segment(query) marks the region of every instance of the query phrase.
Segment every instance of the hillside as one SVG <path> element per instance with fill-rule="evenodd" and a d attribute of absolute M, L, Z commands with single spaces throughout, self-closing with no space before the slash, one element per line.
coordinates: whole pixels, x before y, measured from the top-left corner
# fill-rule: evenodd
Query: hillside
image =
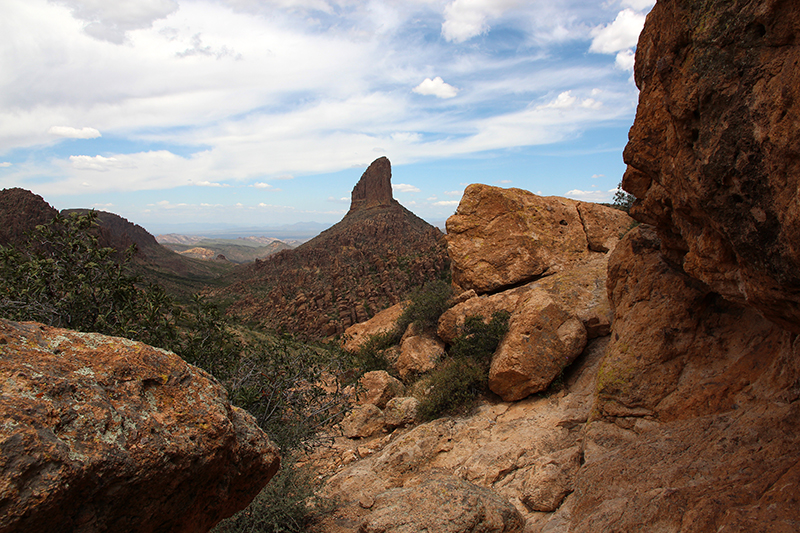
<path fill-rule="evenodd" d="M 235 301 L 229 308 L 230 312 L 265 326 L 303 335 L 310 338 L 319 338 L 342 333 L 348 326 L 368 319 L 375 313 L 398 302 L 409 290 L 424 283 L 447 275 L 449 266 L 442 233 L 403 207 L 391 195 L 391 166 L 388 159 L 380 158 L 371 164 L 353 190 L 350 210 L 340 222 L 294 250 L 285 250 L 238 271 L 235 276 L 236 282 L 222 291 L 217 291 L 217 296 Z"/>
<path fill-rule="evenodd" d="M 154 237 L 143 228 L 113 213 L 98 211 L 98 238 L 101 246 L 114 248 L 118 251 L 120 260 L 125 250 L 135 243 L 137 250 L 131 265 L 133 272 L 146 280 L 160 283 L 172 294 L 183 298 L 210 285 L 218 285 L 225 274 L 231 270 L 232 264 L 212 263 L 184 257 L 158 244 Z M 18 188 L 0 190 L 0 244 L 5 245 L 24 242 L 27 233 L 37 225 L 49 223 L 59 212 L 42 198 L 29 191 Z M 86 213 L 88 209 L 67 209 L 60 213 L 66 216 L 75 213 Z"/>

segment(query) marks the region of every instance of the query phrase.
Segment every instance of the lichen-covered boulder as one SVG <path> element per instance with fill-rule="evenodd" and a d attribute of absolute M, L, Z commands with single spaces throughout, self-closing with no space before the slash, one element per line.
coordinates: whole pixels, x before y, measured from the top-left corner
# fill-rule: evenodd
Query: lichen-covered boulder
<path fill-rule="evenodd" d="M 246 506 L 276 472 L 279 465 L 278 451 L 248 413 L 230 405 L 224 388 L 209 374 L 184 362 L 176 354 L 124 339 L 48 327 L 34 323 L 0 322 L 0 531 L 41 532 L 106 532 L 129 531 L 205 532 L 217 522 Z"/>

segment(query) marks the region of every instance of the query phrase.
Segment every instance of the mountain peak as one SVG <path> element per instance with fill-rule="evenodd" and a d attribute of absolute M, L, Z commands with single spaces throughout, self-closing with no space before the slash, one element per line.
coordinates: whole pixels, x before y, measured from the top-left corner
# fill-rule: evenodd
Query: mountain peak
<path fill-rule="evenodd" d="M 384 156 L 377 159 L 367 168 L 352 191 L 350 212 L 380 206 L 389 206 L 394 202 L 393 198 L 391 182 L 391 164 L 388 158 Z"/>

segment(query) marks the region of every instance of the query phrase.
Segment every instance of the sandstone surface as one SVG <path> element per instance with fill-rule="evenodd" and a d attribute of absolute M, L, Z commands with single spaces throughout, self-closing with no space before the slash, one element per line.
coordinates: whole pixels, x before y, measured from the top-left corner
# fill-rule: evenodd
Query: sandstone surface
<path fill-rule="evenodd" d="M 457 210 L 447 221 L 447 241 L 454 284 L 464 290 L 472 289 L 480 294 L 504 289 L 561 271 L 570 264 L 587 259 L 592 250 L 605 251 L 629 228 L 632 221 L 623 213 L 607 213 L 616 210 L 603 206 L 587 206 L 580 210 L 581 202 L 559 197 L 541 197 L 520 189 L 505 189 L 479 184 L 474 184 L 467 187 Z"/>
<path fill-rule="evenodd" d="M 419 334 L 404 336 L 401 342 L 399 355 L 394 364 L 394 367 L 402 379 L 412 375 L 424 373 L 429 371 L 436 367 L 436 363 L 445 355 L 445 344 L 435 334 L 423 332 Z"/>
<path fill-rule="evenodd" d="M 668 259 L 730 301 L 748 305 L 785 328 L 800 334 L 800 195 L 800 160 L 797 156 L 800 133 L 800 71 L 798 67 L 800 14 L 793 3 L 777 0 L 694 3 L 671 0 L 659 2 L 649 16 L 637 50 L 635 74 L 640 93 L 637 115 L 624 156 L 628 167 L 622 186 L 638 198 L 632 209 L 634 218 L 655 225 Z"/>
<path fill-rule="evenodd" d="M 493 357 L 489 383 L 491 390 L 507 401 L 517 400 L 545 389 L 582 352 L 587 340 L 609 334 L 612 313 L 607 298 L 606 283 L 607 255 L 593 253 L 586 262 L 573 265 L 564 271 L 520 287 L 493 294 L 470 298 L 452 307 L 441 316 L 438 325 L 438 335 L 447 342 L 452 343 L 466 319 L 471 316 L 481 316 L 488 321 L 494 312 L 503 311 L 510 313 L 509 330 Z"/>
<path fill-rule="evenodd" d="M 356 406 L 348 412 L 340 423 L 343 435 L 348 438 L 352 439 L 369 437 L 383 430 L 385 423 L 385 418 L 382 410 L 373 404 L 368 403 Z"/>
<path fill-rule="evenodd" d="M 371 318 L 369 320 L 355 324 L 346 329 L 343 337 L 344 341 L 343 346 L 345 350 L 351 353 L 355 353 L 373 336 L 392 332 L 396 324 L 404 309 L 405 304 L 401 302 L 379 312 Z"/>
<path fill-rule="evenodd" d="M 220 520 L 246 506 L 276 472 L 279 465 L 277 450 L 250 415 L 228 403 L 224 388 L 206 373 L 185 363 L 175 354 L 119 338 L 0 320 L 0 463 L 0 531 L 50 532 L 154 531 L 177 532 L 205 532 Z"/>
<path fill-rule="evenodd" d="M 362 391 L 359 395 L 359 404 L 371 404 L 383 409 L 388 401 L 395 397 L 403 395 L 404 389 L 403 383 L 382 370 L 380 371 L 371 371 L 366 373 L 360 378 L 359 383 Z"/>
<path fill-rule="evenodd" d="M 418 533 L 422 531 L 435 531 L 439 533 L 522 533 L 524 523 L 521 516 L 512 505 L 489 490 L 475 485 L 456 477 L 445 475 L 428 474 L 412 481 L 409 487 L 392 489 L 377 496 L 368 514 L 362 521 L 359 532 L 364 533 Z"/>

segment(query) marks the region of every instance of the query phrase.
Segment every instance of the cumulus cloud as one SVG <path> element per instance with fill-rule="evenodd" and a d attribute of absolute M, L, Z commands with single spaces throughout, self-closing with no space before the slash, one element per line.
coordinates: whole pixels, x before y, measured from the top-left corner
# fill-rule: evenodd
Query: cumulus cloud
<path fill-rule="evenodd" d="M 608 191 L 592 190 L 586 191 L 584 190 L 574 189 L 567 192 L 565 195 L 568 198 L 584 201 L 593 202 L 610 202 L 613 196 L 616 191 L 616 188 Z"/>
<path fill-rule="evenodd" d="M 556 99 L 550 102 L 538 107 L 542 108 L 565 109 L 573 106 L 577 99 L 576 97 L 572 96 L 571 91 L 566 91 L 559 94 Z"/>
<path fill-rule="evenodd" d="M 616 54 L 615 64 L 620 68 L 626 70 L 633 70 L 633 52 L 645 22 L 646 16 L 631 9 L 625 9 L 619 13 L 612 23 L 594 28 L 591 32 L 593 38 L 590 48 L 591 52 L 607 54 Z"/>
<path fill-rule="evenodd" d="M 48 129 L 49 134 L 65 138 L 82 139 L 91 139 L 101 137 L 100 133 L 97 129 L 88 127 L 80 128 L 81 129 L 65 126 L 54 126 Z"/>
<path fill-rule="evenodd" d="M 205 187 L 230 187 L 230 185 L 216 182 L 205 181 L 202 181 L 195 183 L 195 185 Z"/>
<path fill-rule="evenodd" d="M 404 184 L 393 184 L 392 186 L 393 190 L 398 192 L 405 193 L 416 193 L 421 191 L 418 187 L 408 184 Z"/>
<path fill-rule="evenodd" d="M 643 28 L 645 20 L 645 15 L 637 13 L 630 9 L 625 9 L 619 13 L 612 23 L 594 28 L 591 33 L 593 38 L 590 48 L 591 52 L 604 53 L 609 54 L 628 49 L 636 46 L 640 32 Z"/>
<path fill-rule="evenodd" d="M 438 201 L 433 203 L 432 205 L 439 206 L 458 206 L 460 202 L 459 200 L 448 200 L 444 201 Z"/>
<path fill-rule="evenodd" d="M 454 0 L 446 6 L 444 12 L 445 20 L 442 25 L 442 35 L 447 41 L 460 43 L 487 32 L 489 28 L 489 20 L 500 16 L 506 11 L 520 4 L 520 0 Z"/>
<path fill-rule="evenodd" d="M 254 184 L 250 186 L 259 189 L 272 189 L 272 185 L 263 182 L 254 183 Z"/>
<path fill-rule="evenodd" d="M 413 89 L 413 92 L 423 95 L 432 95 L 440 98 L 447 99 L 455 97 L 460 90 L 444 82 L 440 76 L 433 79 L 427 78 L 421 83 Z"/>
<path fill-rule="evenodd" d="M 12 163 L 8 162 L 4 162 L 0 163 L 0 168 L 4 168 L 11 167 L 12 165 Z"/>
<path fill-rule="evenodd" d="M 444 191 L 444 194 L 448 196 L 456 196 L 461 197 L 465 191 L 461 190 L 454 190 L 452 191 Z"/>

